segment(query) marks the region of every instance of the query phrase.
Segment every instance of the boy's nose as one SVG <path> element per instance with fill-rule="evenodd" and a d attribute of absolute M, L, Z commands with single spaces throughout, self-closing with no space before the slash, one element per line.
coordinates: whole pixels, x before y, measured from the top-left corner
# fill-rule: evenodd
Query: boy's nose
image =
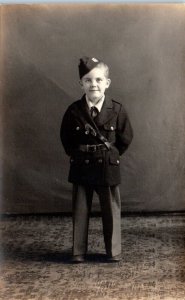
<path fill-rule="evenodd" d="M 91 85 L 92 87 L 96 86 L 96 81 L 94 80 L 91 81 Z"/>

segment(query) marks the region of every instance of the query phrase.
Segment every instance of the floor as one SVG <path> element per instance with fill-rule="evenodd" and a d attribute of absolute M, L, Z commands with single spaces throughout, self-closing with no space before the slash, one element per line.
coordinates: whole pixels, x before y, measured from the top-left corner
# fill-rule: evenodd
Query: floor
<path fill-rule="evenodd" d="M 108 263 L 105 258 L 101 219 L 97 217 L 90 218 L 89 239 L 89 252 L 87 262 L 79 265 L 71 264 L 70 259 L 72 240 L 72 221 L 70 217 L 54 216 L 11 216 L 1 218 L 0 223 L 1 240 L 0 259 L 0 299 L 7 300 L 29 300 L 33 299 L 42 300 L 136 300 L 166 300 L 185 299 L 185 215 L 161 215 L 157 216 L 122 216 L 122 261 L 118 263 Z"/>

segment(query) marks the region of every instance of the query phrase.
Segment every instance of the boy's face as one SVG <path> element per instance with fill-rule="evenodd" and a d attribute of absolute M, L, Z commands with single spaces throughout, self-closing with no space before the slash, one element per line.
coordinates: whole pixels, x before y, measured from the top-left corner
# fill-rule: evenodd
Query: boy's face
<path fill-rule="evenodd" d="M 103 97 L 106 89 L 110 86 L 111 80 L 105 76 L 105 70 L 102 66 L 102 68 L 94 67 L 90 72 L 83 76 L 80 82 L 82 88 L 86 94 L 89 100 L 95 104 Z"/>

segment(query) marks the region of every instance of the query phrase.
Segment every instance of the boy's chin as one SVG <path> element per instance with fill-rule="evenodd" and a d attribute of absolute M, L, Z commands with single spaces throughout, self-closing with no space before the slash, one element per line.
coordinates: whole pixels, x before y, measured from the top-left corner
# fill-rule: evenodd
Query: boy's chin
<path fill-rule="evenodd" d="M 89 100 L 94 103 L 98 102 L 103 96 L 104 95 L 98 96 L 94 96 L 90 95 L 89 97 L 88 95 Z"/>

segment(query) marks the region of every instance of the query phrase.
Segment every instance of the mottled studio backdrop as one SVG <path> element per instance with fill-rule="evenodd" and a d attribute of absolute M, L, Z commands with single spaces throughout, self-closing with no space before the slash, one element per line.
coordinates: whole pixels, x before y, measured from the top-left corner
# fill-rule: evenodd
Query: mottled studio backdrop
<path fill-rule="evenodd" d="M 1 141 L 1 172 L 2 182 L 0 186 L 1 212 L 19 213 L 71 211 L 71 186 L 67 181 L 69 159 L 65 154 L 60 142 L 59 133 L 62 116 L 68 105 L 82 95 L 78 82 L 78 59 L 85 54 L 103 59 L 110 65 L 112 83 L 109 93 L 126 107 L 134 129 L 134 141 L 122 159 L 122 181 L 121 190 L 123 211 L 162 211 L 185 210 L 185 52 L 185 8 L 184 4 L 107 5 L 73 4 L 42 5 L 14 5 L 1 7 L 1 77 L 2 82 L 1 95 L 2 99 L 1 112 L 2 123 L 1 129 L 3 133 Z M 95 197 L 94 209 L 99 211 L 99 205 Z"/>

